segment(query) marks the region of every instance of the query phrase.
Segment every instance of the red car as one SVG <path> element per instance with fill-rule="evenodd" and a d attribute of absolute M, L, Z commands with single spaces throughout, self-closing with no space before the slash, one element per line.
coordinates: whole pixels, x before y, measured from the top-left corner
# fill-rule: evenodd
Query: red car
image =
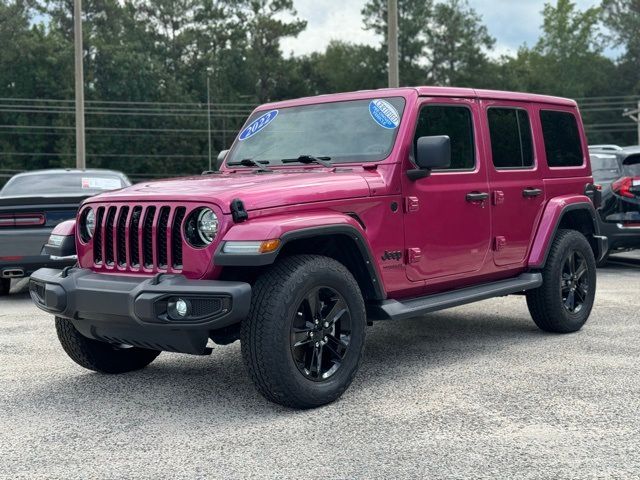
<path fill-rule="evenodd" d="M 367 325 L 374 320 L 399 320 L 496 296 L 524 293 L 534 322 L 546 332 L 572 332 L 581 328 L 591 312 L 596 288 L 596 262 L 607 250 L 607 239 L 600 234 L 593 202 L 597 200 L 582 123 L 575 101 L 536 95 L 467 89 L 422 87 L 378 90 L 313 97 L 264 105 L 253 111 L 218 170 L 196 177 L 145 183 L 89 199 L 82 205 L 76 221 L 59 226 L 48 249 L 59 256 L 77 253 L 79 266 L 65 270 L 41 269 L 32 276 L 29 289 L 37 306 L 56 315 L 56 328 L 63 348 L 74 361 L 91 370 L 116 373 L 142 368 L 164 351 L 207 354 L 209 340 L 221 345 L 240 339 L 244 360 L 258 390 L 270 400 L 296 408 L 315 407 L 335 400 L 348 388 L 360 364 Z"/>

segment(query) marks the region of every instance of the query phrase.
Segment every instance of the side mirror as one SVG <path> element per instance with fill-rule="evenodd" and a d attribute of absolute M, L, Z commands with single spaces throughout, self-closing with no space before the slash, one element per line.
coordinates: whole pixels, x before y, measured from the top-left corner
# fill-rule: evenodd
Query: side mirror
<path fill-rule="evenodd" d="M 215 171 L 219 171 L 224 161 L 229 150 L 227 149 L 228 150 L 224 150 L 220 151 L 218 155 L 215 163 L 214 168 Z"/>
<path fill-rule="evenodd" d="M 426 136 L 418 138 L 416 150 L 416 155 L 415 162 L 419 168 L 407 171 L 407 173 L 410 179 L 415 180 L 429 176 L 433 168 L 445 168 L 450 166 L 451 162 L 451 144 L 449 136 Z"/>

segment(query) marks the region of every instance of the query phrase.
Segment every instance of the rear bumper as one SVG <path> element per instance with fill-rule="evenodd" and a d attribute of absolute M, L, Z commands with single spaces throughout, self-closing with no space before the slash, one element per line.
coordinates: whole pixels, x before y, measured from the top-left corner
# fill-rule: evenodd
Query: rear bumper
<path fill-rule="evenodd" d="M 640 248 L 640 227 L 631 226 L 627 226 L 617 223 L 605 222 L 601 222 L 600 227 L 602 234 L 608 236 L 608 245 L 610 250 L 632 248 Z"/>
<path fill-rule="evenodd" d="M 43 310 L 60 317 L 69 319 L 80 332 L 87 337 L 112 343 L 127 344 L 147 348 L 197 354 L 205 353 L 210 331 L 237 323 L 247 316 L 251 299 L 251 288 L 249 284 L 241 282 L 190 280 L 181 275 L 161 275 L 151 278 L 99 274 L 87 269 L 74 268 L 67 272 L 51 269 L 40 269 L 32 275 L 30 283 L 30 294 L 36 305 Z M 178 298 L 184 299 L 189 306 L 189 313 L 182 320 L 171 309 L 171 305 Z"/>
<path fill-rule="evenodd" d="M 10 278 L 16 278 L 29 276 L 35 271 L 41 268 L 62 268 L 76 264 L 76 257 L 52 257 L 47 254 L 45 255 L 13 256 L 6 256 L 0 257 L 0 277 Z M 23 273 L 17 274 L 18 270 Z"/>

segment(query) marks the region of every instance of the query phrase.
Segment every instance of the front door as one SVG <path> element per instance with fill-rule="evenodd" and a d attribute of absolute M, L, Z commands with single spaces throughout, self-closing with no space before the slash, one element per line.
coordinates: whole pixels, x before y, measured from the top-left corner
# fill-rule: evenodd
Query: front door
<path fill-rule="evenodd" d="M 429 285 L 457 276 L 468 276 L 480 270 L 487 260 L 490 243 L 490 201 L 486 167 L 481 160 L 482 150 L 477 147 L 476 139 L 482 137 L 477 130 L 478 120 L 478 102 L 472 99 L 439 99 L 431 98 L 424 100 L 419 110 L 414 139 L 414 150 L 418 138 L 422 136 L 448 135 L 451 141 L 452 162 L 450 168 L 434 170 L 430 176 L 413 181 L 403 175 L 403 193 L 405 197 L 405 238 L 407 250 L 407 275 L 411 281 L 426 280 Z"/>
<path fill-rule="evenodd" d="M 509 266 L 518 267 L 525 262 L 529 246 L 535 233 L 534 229 L 542 212 L 545 196 L 543 180 L 537 165 L 531 126 L 531 115 L 527 104 L 512 102 L 484 101 L 482 107 L 489 133 L 490 142 L 486 147 L 486 155 L 492 192 L 493 255 L 495 264 L 500 267 Z"/>

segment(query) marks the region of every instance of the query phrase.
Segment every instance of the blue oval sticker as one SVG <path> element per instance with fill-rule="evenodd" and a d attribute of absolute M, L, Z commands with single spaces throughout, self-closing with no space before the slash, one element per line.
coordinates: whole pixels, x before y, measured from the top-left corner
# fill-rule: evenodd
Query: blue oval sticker
<path fill-rule="evenodd" d="M 240 133 L 239 137 L 239 141 L 245 140 L 253 136 L 265 128 L 275 119 L 278 114 L 278 110 L 272 110 L 262 115 L 255 120 L 250 124 Z"/>
<path fill-rule="evenodd" d="M 371 116 L 375 122 L 384 128 L 389 129 L 393 129 L 397 128 L 400 122 L 400 115 L 393 105 L 382 99 L 375 99 L 370 102 L 369 107 L 369 111 Z"/>

